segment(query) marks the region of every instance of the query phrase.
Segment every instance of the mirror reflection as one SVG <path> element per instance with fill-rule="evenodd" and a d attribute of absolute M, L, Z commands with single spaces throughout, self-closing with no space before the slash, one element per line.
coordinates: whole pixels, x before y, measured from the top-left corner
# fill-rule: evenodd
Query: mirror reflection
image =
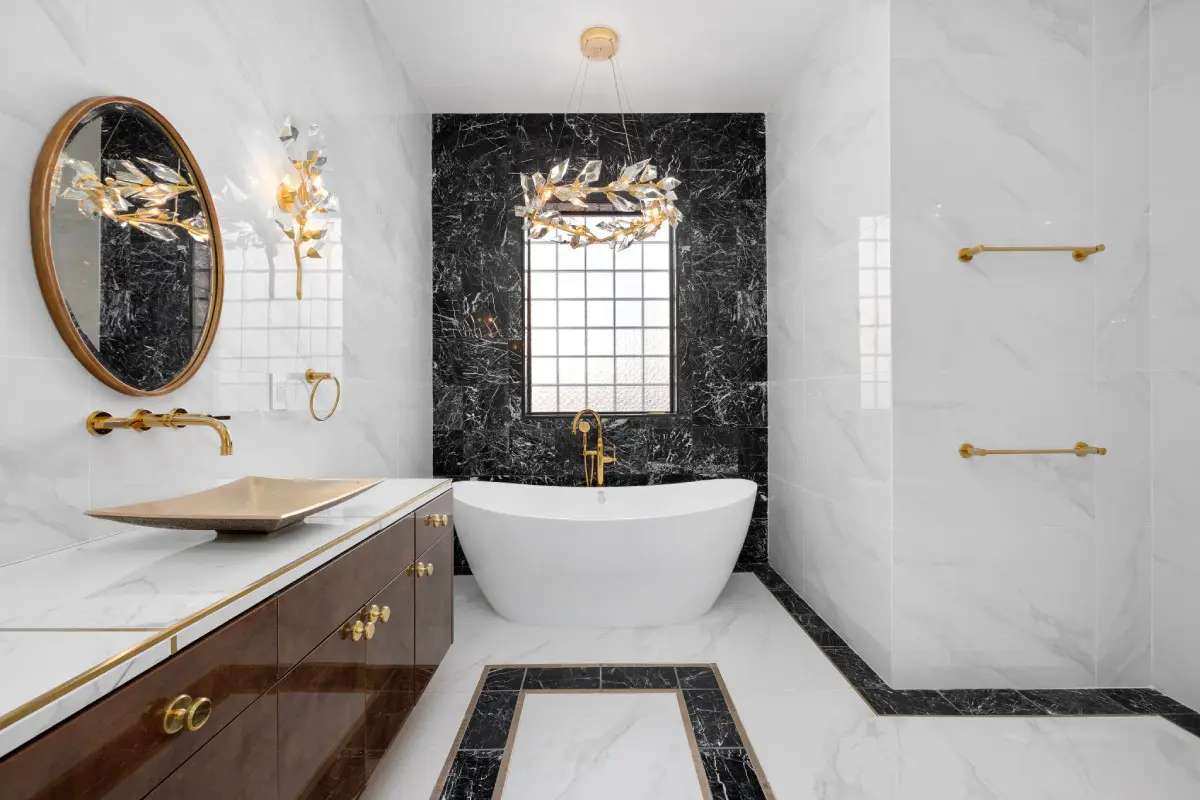
<path fill-rule="evenodd" d="M 110 102 L 92 109 L 72 128 L 56 160 L 49 196 L 49 226 L 53 270 L 74 330 L 93 357 L 117 380 L 139 392 L 156 392 L 182 377 L 207 342 L 216 264 L 211 246 L 209 205 L 185 149 L 148 111 L 128 103 Z"/>

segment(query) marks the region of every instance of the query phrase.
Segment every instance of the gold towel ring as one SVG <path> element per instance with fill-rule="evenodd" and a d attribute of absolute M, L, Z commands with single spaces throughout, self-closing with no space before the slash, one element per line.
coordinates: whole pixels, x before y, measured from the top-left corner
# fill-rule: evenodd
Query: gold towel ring
<path fill-rule="evenodd" d="M 313 386 L 310 391 L 309 406 L 311 416 L 318 421 L 326 421 L 335 413 L 340 402 L 341 394 L 340 380 L 330 372 L 317 372 L 309 368 L 305 373 L 305 380 Z M 320 384 L 327 379 L 333 380 L 336 388 L 336 395 L 334 405 L 327 414 L 320 417 L 315 410 L 315 395 Z"/>

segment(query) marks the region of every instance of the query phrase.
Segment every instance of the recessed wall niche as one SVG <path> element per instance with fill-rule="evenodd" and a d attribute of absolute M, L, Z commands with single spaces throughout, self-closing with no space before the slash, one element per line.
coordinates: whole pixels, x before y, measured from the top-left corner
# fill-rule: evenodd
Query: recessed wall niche
<path fill-rule="evenodd" d="M 601 158 L 605 175 L 617 173 L 630 160 L 619 115 L 442 115 L 433 116 L 434 343 L 434 473 L 451 477 L 559 485 L 583 485 L 578 439 L 570 434 L 570 419 L 527 417 L 523 405 L 524 273 L 521 222 L 511 211 L 520 194 L 519 173 L 540 171 L 570 155 L 576 168 L 587 158 Z M 678 414 L 664 416 L 605 417 L 605 440 L 618 447 L 619 461 L 606 469 L 607 485 L 639 485 L 721 477 L 745 477 L 760 484 L 759 498 L 740 563 L 765 563 L 767 519 L 766 185 L 764 116 L 758 114 L 626 114 L 634 160 L 645 158 L 682 181 L 678 204 L 686 219 L 676 230 Z M 470 571 L 459 551 L 457 569 Z"/>

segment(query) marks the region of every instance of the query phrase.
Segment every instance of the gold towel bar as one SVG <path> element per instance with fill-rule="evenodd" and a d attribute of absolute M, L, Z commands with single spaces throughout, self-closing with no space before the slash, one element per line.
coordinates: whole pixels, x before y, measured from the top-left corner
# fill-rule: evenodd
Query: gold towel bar
<path fill-rule="evenodd" d="M 1073 454 L 1080 457 L 1091 455 L 1106 455 L 1108 449 L 1101 447 L 1093 447 L 1084 442 L 1078 442 L 1072 449 L 1031 449 L 1009 450 L 991 450 L 975 447 L 968 443 L 962 444 L 958 451 L 961 457 L 965 459 L 975 456 L 1034 454 Z"/>
<path fill-rule="evenodd" d="M 1035 252 L 1058 251 L 1069 251 L 1076 262 L 1082 262 L 1095 253 L 1106 251 L 1105 245 L 1101 244 L 1093 246 L 991 246 L 981 245 L 970 248 L 963 248 L 959 250 L 958 255 L 959 260 L 965 263 L 972 261 L 975 256 L 983 252 Z"/>

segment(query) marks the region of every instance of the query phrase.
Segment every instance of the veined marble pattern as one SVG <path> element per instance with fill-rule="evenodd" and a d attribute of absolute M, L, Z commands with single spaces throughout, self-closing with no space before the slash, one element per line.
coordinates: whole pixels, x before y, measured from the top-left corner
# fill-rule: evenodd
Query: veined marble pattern
<path fill-rule="evenodd" d="M 524 416 L 524 256 L 521 226 L 511 209 L 518 173 L 542 172 L 566 156 L 602 159 L 606 177 L 629 160 L 620 117 L 610 114 L 439 114 L 434 117 L 433 156 L 436 172 L 432 190 L 438 225 L 434 232 L 433 320 L 434 354 L 434 472 L 441 475 L 556 485 L 582 484 L 578 444 L 567 419 Z M 678 204 L 687 221 L 675 230 L 677 413 L 672 416 L 608 417 L 605 442 L 617 445 L 619 462 L 605 469 L 610 485 L 643 485 L 723 476 L 756 480 L 762 488 L 740 562 L 765 563 L 767 519 L 767 354 L 765 126 L 761 114 L 626 114 L 633 151 L 681 180 Z M 470 569 L 459 550 L 457 565 L 461 573 Z M 493 320 L 493 328 L 476 323 L 482 316 Z"/>
<path fill-rule="evenodd" d="M 424 797 L 433 789 L 485 664 L 590 663 L 716 663 L 776 796 L 783 798 L 852 797 L 885 800 L 942 798 L 1121 800 L 1139 796 L 1184 800 L 1200 792 L 1200 740 L 1163 719 L 1151 717 L 928 718 L 877 717 L 753 574 L 735 573 L 717 606 L 699 621 L 669 628 L 590 631 L 539 628 L 508 623 L 490 610 L 471 577 L 456 578 L 456 641 L 406 726 L 376 772 L 365 794 L 367 798 Z"/>
<path fill-rule="evenodd" d="M 435 479 L 389 480 L 348 501 L 274 534 L 217 536 L 213 533 L 137 528 L 0 568 L 0 677 L 0 718 L 132 648 L 146 645 L 141 651 L 33 713 L 0 727 L 0 755 L 28 740 L 279 591 L 359 543 L 423 503 L 450 489 L 448 482 Z M 168 636 L 165 630 L 215 605 L 221 606 Z M 52 668 L 34 668 L 43 662 Z"/>
<path fill-rule="evenodd" d="M 635 694 L 530 694 L 524 699 L 504 786 L 504 795 L 523 799 L 609 797 L 651 800 L 689 800 L 702 796 L 676 693 Z"/>
<path fill-rule="evenodd" d="M 23 390 L 0 399 L 0 410 L 13 419 L 39 419 L 39 425 L 14 426 L 0 454 L 0 565 L 114 532 L 113 525 L 87 523 L 80 513 L 101 500 L 131 501 L 184 492 L 246 474 L 355 477 L 431 474 L 431 347 L 430 120 L 401 63 L 362 0 L 335 4 L 297 0 L 284 15 L 270 3 L 227 3 L 155 8 L 158 29 L 189 31 L 172 43 L 172 57 L 205 68 L 205 78 L 180 91 L 180 72 L 142 69 L 140 48 L 96 47 L 126 36 L 127 17 L 100 0 L 29 0 L 8 8 L 9 58 L 43 66 L 10 83 L 0 101 L 0 133 L 7 150 L 0 172 L 0 212 L 9 220 L 27 215 L 29 172 L 52 125 L 71 105 L 89 96 L 119 93 L 137 97 L 163 112 L 190 145 L 210 187 L 224 235 L 227 285 L 218 343 L 189 385 L 148 405 L 156 412 L 179 406 L 195 412 L 229 414 L 235 455 L 221 459 L 212 432 L 189 430 L 91 438 L 82 432 L 82 420 L 95 408 L 126 415 L 141 403 L 103 387 L 74 362 L 54 328 L 40 295 L 27 236 L 9 236 L 0 243 L 0 366 Z M 295 275 L 291 254 L 269 215 L 284 161 L 275 130 L 288 114 L 320 123 L 329 138 L 328 179 L 342 200 L 341 241 L 324 260 L 307 262 L 309 294 L 300 302 L 290 294 Z M 302 373 L 305 366 L 334 370 L 344 382 L 343 408 L 324 426 L 309 419 Z M 310 34 L 316 18 L 330 63 L 299 83 L 275 56 Z"/>

